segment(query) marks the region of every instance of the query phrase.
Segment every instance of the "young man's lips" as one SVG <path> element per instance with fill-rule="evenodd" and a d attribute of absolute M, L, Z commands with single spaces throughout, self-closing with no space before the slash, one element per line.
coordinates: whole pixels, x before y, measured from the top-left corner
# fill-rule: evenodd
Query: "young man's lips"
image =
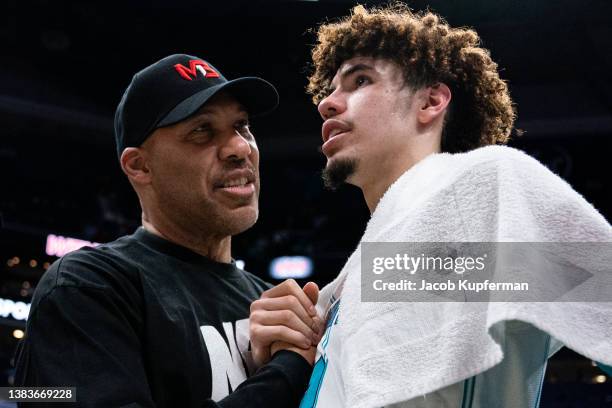
<path fill-rule="evenodd" d="M 322 138 L 324 143 L 328 142 L 332 138 L 341 133 L 345 132 L 349 130 L 349 125 L 337 119 L 332 118 L 325 121 L 322 126 Z"/>
<path fill-rule="evenodd" d="M 339 133 L 329 139 L 323 144 L 321 149 L 323 153 L 326 157 L 330 157 L 339 147 L 342 140 L 349 132 L 345 131 L 340 133 Z"/>

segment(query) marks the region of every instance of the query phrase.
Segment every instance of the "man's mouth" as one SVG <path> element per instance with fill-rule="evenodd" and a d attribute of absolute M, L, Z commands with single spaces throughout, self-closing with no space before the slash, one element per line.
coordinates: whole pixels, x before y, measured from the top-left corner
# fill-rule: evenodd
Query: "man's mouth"
<path fill-rule="evenodd" d="M 332 139 L 339 134 L 346 132 L 342 129 L 341 129 L 335 128 L 337 129 L 334 129 L 330 132 L 328 140 L 330 140 Z"/>
<path fill-rule="evenodd" d="M 245 177 L 235 179 L 231 180 L 227 180 L 227 181 L 223 183 L 223 188 L 236 187 L 240 187 L 244 186 L 249 183 L 248 179 Z"/>
<path fill-rule="evenodd" d="M 347 124 L 342 121 L 335 119 L 329 119 L 324 122 L 322 129 L 322 138 L 324 144 L 333 138 L 342 133 L 347 132 L 350 128 Z"/>
<path fill-rule="evenodd" d="M 224 177 L 222 181 L 215 183 L 215 189 L 226 194 L 236 197 L 248 197 L 255 193 L 255 182 L 256 178 L 254 172 L 250 170 L 235 170 L 225 177 Z"/>

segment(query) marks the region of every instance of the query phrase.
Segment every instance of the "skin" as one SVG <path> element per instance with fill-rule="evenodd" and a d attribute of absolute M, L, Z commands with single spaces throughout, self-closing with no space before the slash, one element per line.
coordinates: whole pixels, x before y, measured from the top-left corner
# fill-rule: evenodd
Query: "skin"
<path fill-rule="evenodd" d="M 332 92 L 319 103 L 318 110 L 324 121 L 322 129 L 323 144 L 322 150 L 327 158 L 326 171 L 331 171 L 341 163 L 355 163 L 353 172 L 347 176 L 346 182 L 361 188 L 370 211 L 374 211 L 384 193 L 403 173 L 430 154 L 440 152 L 442 132 L 446 110 L 451 99 L 450 89 L 443 82 L 419 89 L 413 89 L 405 84 L 401 67 L 389 60 L 362 56 L 358 56 L 347 60 L 341 65 L 331 83 Z M 250 329 L 264 333 L 285 333 L 284 341 L 305 348 L 304 328 L 311 320 L 304 313 L 284 314 L 284 319 L 278 318 L 282 303 L 278 299 L 284 298 L 291 285 L 284 283 L 267 292 L 260 301 L 255 302 L 257 315 Z M 273 313 L 260 302 L 270 305 L 273 299 L 278 300 Z M 335 137 L 329 138 L 331 131 L 339 132 Z M 259 343 L 263 347 L 268 344 L 265 338 Z M 285 302 L 288 311 L 292 302 Z M 320 323 L 318 340 L 323 327 Z M 266 356 L 265 352 L 259 351 L 261 356 Z M 272 343 L 272 349 L 279 343 Z M 301 318 L 301 324 L 295 322 Z"/>
<path fill-rule="evenodd" d="M 218 262 L 231 263 L 231 237 L 252 227 L 258 218 L 259 174 L 259 153 L 255 139 L 248 126 L 248 114 L 242 105 L 230 94 L 221 92 L 212 98 L 192 116 L 176 124 L 157 129 L 140 147 L 125 148 L 121 157 L 121 166 L 138 195 L 142 210 L 142 226 L 150 232 Z M 318 296 L 318 287 L 310 282 L 304 291 L 294 281 L 268 291 L 262 297 L 279 297 L 271 301 L 260 301 L 253 307 L 255 328 L 251 327 L 254 354 L 260 364 L 266 363 L 277 350 L 286 349 L 299 353 L 312 365 L 316 351 L 312 344 L 316 339 L 317 319 L 313 307 Z M 225 187 L 226 182 L 246 177 L 249 183 L 241 187 Z M 269 330 L 270 325 L 275 322 L 283 325 Z"/>
<path fill-rule="evenodd" d="M 344 132 L 323 144 L 322 150 L 327 158 L 326 168 L 334 166 L 336 162 L 351 160 L 356 162 L 355 172 L 348 177 L 347 182 L 361 188 L 370 211 L 374 211 L 380 199 L 389 186 L 407 170 L 428 155 L 440 151 L 444 115 L 451 98 L 450 89 L 442 83 L 416 90 L 405 85 L 401 68 L 390 60 L 362 56 L 358 56 L 345 61 L 338 70 L 331 83 L 332 92 L 319 103 L 318 110 L 324 121 L 323 132 L 325 137 L 326 122 L 332 123 L 332 127 L 340 127 Z"/>
<path fill-rule="evenodd" d="M 314 306 L 317 302 L 319 291 L 318 286 L 312 282 L 308 282 L 302 289 L 294 280 L 289 279 L 263 293 L 260 299 L 253 302 L 251 306 L 250 321 L 250 335 L 253 360 L 259 366 L 269 361 L 271 356 L 280 350 L 285 349 L 300 353 L 312 366 L 316 353 L 316 346 L 321 338 L 323 326 Z"/>
<path fill-rule="evenodd" d="M 231 263 L 231 236 L 244 231 L 254 225 L 258 217 L 259 173 L 259 153 L 255 139 L 248 127 L 248 113 L 230 94 L 220 93 L 211 99 L 193 116 L 179 123 L 158 129 L 139 147 L 126 148 L 121 157 L 122 168 L 138 195 L 142 209 L 142 222 L 145 229 L 170 241 L 177 243 L 218 262 Z M 248 187 L 234 190 L 221 187 L 223 183 L 246 175 L 251 179 Z"/>

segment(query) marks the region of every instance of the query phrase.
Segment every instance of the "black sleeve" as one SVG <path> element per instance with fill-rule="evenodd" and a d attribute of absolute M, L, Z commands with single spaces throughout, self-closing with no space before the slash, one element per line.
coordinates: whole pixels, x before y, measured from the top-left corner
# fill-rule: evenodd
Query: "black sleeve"
<path fill-rule="evenodd" d="M 20 345 L 17 355 L 15 386 L 77 386 L 77 403 L 69 406 L 90 407 L 155 407 L 151 393 L 141 353 L 142 347 L 139 334 L 133 321 L 137 312 L 113 291 L 98 288 L 61 286 L 53 289 L 40 300 L 28 320 L 25 339 Z M 208 401 L 204 407 L 288 407 L 297 406 L 306 388 L 312 367 L 297 353 L 283 351 L 276 354 L 270 363 L 262 367 L 251 377 L 244 382 L 229 396 L 218 402 Z M 19 404 L 26 407 L 30 404 Z"/>
<path fill-rule="evenodd" d="M 115 407 L 128 406 L 154 407 L 141 354 L 142 347 L 139 336 L 131 319 L 134 310 L 112 291 L 96 288 L 59 286 L 54 288 L 43 296 L 31 312 L 27 324 L 25 338 L 17 351 L 15 386 L 76 386 L 77 403 L 70 406 L 91 407 Z"/>
<path fill-rule="evenodd" d="M 307 387 L 312 370 L 312 366 L 299 354 L 289 351 L 280 351 L 275 354 L 270 362 L 262 367 L 252 376 L 245 381 L 232 393 L 217 403 L 211 400 L 204 405 L 207 408 L 219 407 L 224 408 L 257 408 L 264 407 L 268 408 L 298 407 Z"/>

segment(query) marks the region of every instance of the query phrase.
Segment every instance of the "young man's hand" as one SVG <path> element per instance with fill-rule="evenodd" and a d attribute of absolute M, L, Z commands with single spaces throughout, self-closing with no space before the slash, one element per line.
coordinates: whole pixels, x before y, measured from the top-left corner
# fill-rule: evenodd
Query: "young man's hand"
<path fill-rule="evenodd" d="M 309 363 L 313 364 L 316 351 L 322 328 L 321 319 L 317 316 L 315 307 L 318 297 L 319 290 L 316 284 L 312 282 L 307 283 L 303 289 L 294 281 L 290 279 L 264 292 L 259 300 L 254 301 L 251 305 L 250 322 L 250 335 L 253 359 L 256 365 L 260 366 L 268 362 L 275 352 L 285 349 L 293 351 L 303 356 Z"/>

